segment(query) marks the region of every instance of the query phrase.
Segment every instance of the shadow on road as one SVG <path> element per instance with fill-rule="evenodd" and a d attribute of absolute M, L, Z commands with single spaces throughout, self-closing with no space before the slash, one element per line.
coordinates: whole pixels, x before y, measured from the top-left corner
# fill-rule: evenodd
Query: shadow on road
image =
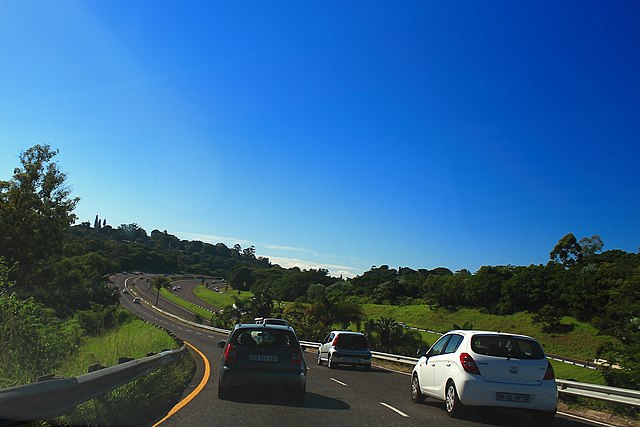
<path fill-rule="evenodd" d="M 304 402 L 296 402 L 292 394 L 283 390 L 273 390 L 267 391 L 253 390 L 247 391 L 243 390 L 234 392 L 228 399 L 230 401 L 247 404 L 270 405 L 301 407 L 318 409 L 341 410 L 350 410 L 350 405 L 341 400 L 332 398 L 315 393 L 307 392 L 306 397 Z"/>
<path fill-rule="evenodd" d="M 460 419 L 478 425 L 509 427 L 540 427 L 527 411 L 521 410 L 501 408 L 481 407 L 467 407 L 466 412 Z M 557 415 L 549 426 L 552 427 L 569 427 L 590 426 L 591 424 L 575 420 L 568 419 Z M 422 404 L 446 413 L 445 402 L 428 399 Z"/>

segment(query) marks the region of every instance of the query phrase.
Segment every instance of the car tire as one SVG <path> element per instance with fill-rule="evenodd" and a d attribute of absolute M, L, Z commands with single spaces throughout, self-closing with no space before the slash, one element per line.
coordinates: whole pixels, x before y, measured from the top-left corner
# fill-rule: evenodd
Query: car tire
<path fill-rule="evenodd" d="M 448 381 L 445 391 L 445 398 L 446 410 L 448 415 L 453 418 L 458 418 L 462 416 L 464 412 L 464 405 L 460 402 L 455 385 L 453 381 Z"/>
<path fill-rule="evenodd" d="M 328 368 L 333 369 L 335 369 L 336 365 L 332 362 L 332 356 L 330 355 L 329 354 L 327 364 Z"/>
<path fill-rule="evenodd" d="M 425 400 L 425 396 L 421 393 L 420 388 L 419 380 L 417 374 L 414 374 L 412 378 L 411 385 L 411 398 L 413 402 L 418 403 L 423 403 Z"/>
<path fill-rule="evenodd" d="M 551 411 L 533 411 L 532 416 L 536 425 L 547 426 L 551 424 L 556 414 L 556 410 Z"/>
<path fill-rule="evenodd" d="M 218 398 L 222 400 L 226 400 L 229 399 L 230 392 L 229 390 L 224 388 L 218 382 Z"/>
<path fill-rule="evenodd" d="M 306 387 L 304 387 L 300 389 L 294 389 L 293 392 L 293 400 L 300 403 L 304 402 L 306 395 Z"/>
<path fill-rule="evenodd" d="M 321 358 L 321 354 L 322 353 L 318 352 L 317 359 L 317 365 L 322 366 L 323 362 Z"/>

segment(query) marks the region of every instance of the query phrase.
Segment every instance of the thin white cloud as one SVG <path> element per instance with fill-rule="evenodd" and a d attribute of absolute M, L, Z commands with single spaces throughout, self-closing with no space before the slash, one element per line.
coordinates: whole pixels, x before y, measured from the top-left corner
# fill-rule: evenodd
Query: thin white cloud
<path fill-rule="evenodd" d="M 297 267 L 303 270 L 316 269 L 322 268 L 328 270 L 331 276 L 337 277 L 341 276 L 346 278 L 350 278 L 363 273 L 362 269 L 354 267 L 332 264 L 318 262 L 298 259 L 296 258 L 276 257 L 265 255 L 269 259 L 272 264 L 277 264 L 284 268 L 290 268 Z"/>
<path fill-rule="evenodd" d="M 261 244 L 262 247 L 263 245 L 266 249 L 279 250 L 294 252 L 309 252 L 309 250 L 302 248 L 288 246 L 272 244 Z"/>
<path fill-rule="evenodd" d="M 365 272 L 362 268 L 348 266 L 330 263 L 326 263 L 301 259 L 263 254 L 259 253 L 261 248 L 288 252 L 307 253 L 314 256 L 320 256 L 312 253 L 309 249 L 302 248 L 283 245 L 255 242 L 234 237 L 228 237 L 197 233 L 178 232 L 174 234 L 179 238 L 186 240 L 197 240 L 208 243 L 215 244 L 220 242 L 233 245 L 238 244 L 247 246 L 254 245 L 257 249 L 257 256 L 262 256 L 268 258 L 271 263 L 279 265 L 284 268 L 290 268 L 297 267 L 303 270 L 324 268 L 328 270 L 331 276 L 349 278 L 354 277 Z M 335 256 L 328 256 L 335 259 Z"/>

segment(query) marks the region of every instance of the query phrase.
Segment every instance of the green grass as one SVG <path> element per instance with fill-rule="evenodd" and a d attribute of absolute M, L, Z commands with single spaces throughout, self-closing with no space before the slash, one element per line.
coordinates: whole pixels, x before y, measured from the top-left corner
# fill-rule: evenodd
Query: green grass
<path fill-rule="evenodd" d="M 221 309 L 234 303 L 233 295 L 241 299 L 245 299 L 253 297 L 253 293 L 248 291 L 242 291 L 238 292 L 229 286 L 227 291 L 217 292 L 202 285 L 199 285 L 194 288 L 194 294 L 201 300 Z M 223 287 L 218 289 L 224 289 Z"/>
<path fill-rule="evenodd" d="M 525 334 L 535 337 L 543 346 L 547 353 L 580 359 L 585 361 L 594 359 L 596 349 L 602 344 L 613 341 L 612 337 L 600 335 L 596 329 L 589 325 L 568 317 L 563 318 L 562 324 L 572 325 L 572 330 L 564 334 L 550 334 L 542 331 L 539 325 L 533 323 L 530 314 L 522 312 L 510 315 L 496 315 L 486 314 L 474 309 L 463 309 L 456 311 L 450 311 L 443 309 L 432 310 L 426 305 L 396 306 L 369 304 L 363 304 L 363 309 L 369 318 L 376 319 L 383 317 L 391 318 L 404 322 L 408 325 L 439 332 L 445 332 L 452 329 L 454 324 L 461 325 L 467 321 L 473 322 L 475 329 L 480 329 Z M 426 341 L 432 344 L 434 338 L 425 337 Z"/>
<path fill-rule="evenodd" d="M 176 342 L 165 332 L 139 319 L 135 319 L 100 337 L 90 337 L 85 339 L 75 355 L 60 366 L 56 373 L 69 377 L 85 374 L 89 365 L 99 363 L 104 366 L 112 366 L 116 365 L 119 357 L 141 358 L 146 356 L 148 352 L 158 352 L 164 349 L 171 349 L 176 348 Z"/>
<path fill-rule="evenodd" d="M 195 362 L 188 351 L 178 353 L 176 359 L 165 364 L 158 369 L 101 396 L 81 404 L 70 414 L 57 418 L 55 425 L 150 425 L 173 407 L 180 399 L 192 379 L 196 369 Z M 147 353 L 176 348 L 176 343 L 167 333 L 137 318 L 100 337 L 87 338 L 79 349 L 78 353 L 59 371 L 67 377 L 85 374 L 90 364 L 99 363 L 105 366 L 116 365 L 118 358 L 123 356 L 137 358 L 145 357 Z"/>
<path fill-rule="evenodd" d="M 556 378 L 594 384 L 599 384 L 604 385 L 605 383 L 601 371 L 589 369 L 553 360 L 551 360 L 554 370 Z"/>
<path fill-rule="evenodd" d="M 162 289 L 160 293 L 162 297 L 187 310 L 192 312 L 195 315 L 199 315 L 206 319 L 210 319 L 212 315 L 211 312 L 189 302 L 175 295 L 170 291 L 166 289 Z M 192 319 L 185 319 L 188 320 L 194 320 Z"/>

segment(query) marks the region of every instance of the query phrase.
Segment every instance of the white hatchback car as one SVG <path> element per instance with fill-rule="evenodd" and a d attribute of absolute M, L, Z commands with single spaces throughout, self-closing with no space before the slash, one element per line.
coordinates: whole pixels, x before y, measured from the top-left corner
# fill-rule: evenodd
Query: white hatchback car
<path fill-rule="evenodd" d="M 558 395 L 553 368 L 547 359 L 541 346 L 534 338 L 527 336 L 485 331 L 455 330 L 445 334 L 427 351 L 419 351 L 420 357 L 412 372 L 411 387 L 411 397 L 414 402 L 422 403 L 426 396 L 445 401 L 448 415 L 455 417 L 462 415 L 466 405 L 473 406 L 499 407 L 525 409 L 531 412 L 537 424 L 549 424 L 554 418 L 557 408 L 557 399 Z"/>

